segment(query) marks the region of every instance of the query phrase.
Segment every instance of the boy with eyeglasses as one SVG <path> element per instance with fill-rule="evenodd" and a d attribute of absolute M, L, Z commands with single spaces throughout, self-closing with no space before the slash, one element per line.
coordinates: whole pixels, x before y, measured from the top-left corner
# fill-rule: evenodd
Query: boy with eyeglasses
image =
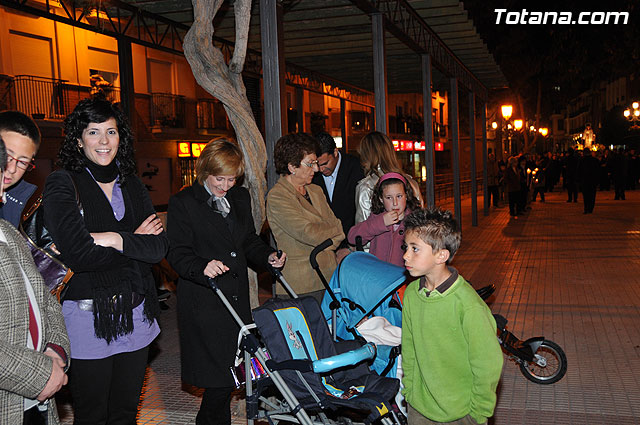
<path fill-rule="evenodd" d="M 29 116 L 17 111 L 2 111 L 0 115 L 0 135 L 6 147 L 7 159 L 2 185 L 6 194 L 6 202 L 0 206 L 0 218 L 4 218 L 14 226 L 18 227 L 26 203 L 36 190 L 36 186 L 23 180 L 24 173 L 35 168 L 33 161 L 39 147 L 41 139 L 40 132 L 36 124 Z"/>

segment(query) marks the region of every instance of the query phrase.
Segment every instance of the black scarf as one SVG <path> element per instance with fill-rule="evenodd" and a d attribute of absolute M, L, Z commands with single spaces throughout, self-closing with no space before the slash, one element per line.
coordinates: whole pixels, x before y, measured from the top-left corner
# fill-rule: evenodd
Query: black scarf
<path fill-rule="evenodd" d="M 67 293 L 68 299 L 93 299 L 94 327 L 96 336 L 110 342 L 133 331 L 132 292 L 145 296 L 144 312 L 145 320 L 151 323 L 159 314 L 159 306 L 150 264 L 130 259 L 110 270 L 80 272 L 73 276 Z M 84 171 L 73 176 L 83 204 L 84 214 L 83 218 L 88 230 L 92 232 L 117 231 L 132 231 L 136 222 L 141 222 L 144 215 L 140 203 L 145 188 L 135 179 L 130 179 L 126 185 L 121 186 L 125 209 L 125 215 L 119 222 L 115 219 L 109 202 L 102 191 L 87 172 Z M 101 166 L 93 164 L 102 169 L 112 166 Z M 91 162 L 87 160 L 87 168 Z"/>
<path fill-rule="evenodd" d="M 109 164 L 105 166 L 99 165 L 85 157 L 84 160 L 84 164 L 90 171 L 95 180 L 101 183 L 109 183 L 115 180 L 119 174 L 119 170 L 116 161 L 114 160 Z"/>

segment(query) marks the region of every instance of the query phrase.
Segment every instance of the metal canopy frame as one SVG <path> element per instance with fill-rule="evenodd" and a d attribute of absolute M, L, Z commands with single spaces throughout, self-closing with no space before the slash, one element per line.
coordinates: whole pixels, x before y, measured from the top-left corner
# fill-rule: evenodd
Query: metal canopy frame
<path fill-rule="evenodd" d="M 487 99 L 487 89 L 456 56 L 450 49 L 426 23 L 418 13 L 404 0 L 349 0 L 366 14 L 374 14 L 379 13 L 383 15 L 386 29 L 396 37 L 419 54 L 428 53 L 432 58 L 433 64 L 444 73 L 451 77 L 456 77 L 461 84 L 481 98 Z"/>
<path fill-rule="evenodd" d="M 182 39 L 189 29 L 187 25 L 173 21 L 165 17 L 144 10 L 118 0 L 105 0 L 93 3 L 73 0 L 46 0 L 42 2 L 34 0 L 0 0 L 0 5 L 41 17 L 114 37 L 118 39 L 126 39 L 132 42 L 176 54 L 182 54 Z M 55 10 L 60 10 L 62 14 L 57 14 Z"/>
<path fill-rule="evenodd" d="M 41 2 L 37 0 L 0 0 L 0 4 L 9 8 L 116 38 L 174 54 L 183 55 L 182 41 L 190 26 L 119 0 L 104 0 L 90 4 L 79 0 L 45 0 Z M 287 61 L 285 78 L 288 84 L 314 92 L 344 99 L 351 102 L 370 107 L 374 106 L 373 93 Z M 260 76 L 262 72 L 261 52 L 254 49 L 247 49 L 244 72 Z M 222 51 L 225 60 L 229 61 L 233 55 L 234 42 L 215 36 L 213 38 L 214 45 Z"/>

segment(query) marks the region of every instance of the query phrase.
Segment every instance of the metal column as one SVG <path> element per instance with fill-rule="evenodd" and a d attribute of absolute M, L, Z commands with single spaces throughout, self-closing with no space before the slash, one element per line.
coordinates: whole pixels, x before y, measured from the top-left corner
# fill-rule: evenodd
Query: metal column
<path fill-rule="evenodd" d="M 283 119 L 284 112 L 283 108 L 285 87 L 284 80 L 284 72 L 283 47 L 280 28 L 281 22 L 282 7 L 277 0 L 260 0 L 260 17 L 264 97 L 265 119 L 265 137 L 268 161 L 267 170 L 267 184 L 269 189 L 275 184 L 277 177 L 273 160 L 275 143 L 282 136 L 283 126 L 286 122 L 286 118 Z"/>
<path fill-rule="evenodd" d="M 348 145 L 347 143 L 346 120 L 346 102 L 344 98 L 340 98 L 340 126 L 341 130 L 342 146 L 343 152 L 347 153 L 347 149 Z"/>
<path fill-rule="evenodd" d="M 487 130 L 486 109 L 487 105 L 485 100 L 484 102 L 483 100 L 480 112 L 481 113 L 482 143 L 482 150 L 483 172 L 483 185 L 484 207 L 483 211 L 484 215 L 488 217 L 489 213 L 490 202 L 488 190 L 488 172 L 487 149 Z M 494 157 L 498 157 L 494 153 Z"/>
<path fill-rule="evenodd" d="M 457 78 L 450 78 L 449 109 L 449 124 L 451 132 L 452 146 L 453 187 L 454 191 L 454 214 L 458 221 L 460 231 L 462 231 L 461 202 L 460 183 L 459 145 L 459 128 L 458 105 L 458 83 Z"/>
<path fill-rule="evenodd" d="M 380 13 L 374 13 L 372 17 L 373 60 L 374 93 L 375 95 L 375 127 L 377 131 L 387 134 L 388 130 L 387 95 L 387 79 L 386 66 L 385 43 L 384 16 Z"/>
<path fill-rule="evenodd" d="M 304 89 L 300 87 L 296 87 L 295 90 L 296 99 L 297 125 L 297 132 L 304 132 Z"/>
<path fill-rule="evenodd" d="M 435 173 L 434 152 L 432 108 L 431 71 L 431 58 L 429 54 L 422 54 L 422 74 L 423 96 L 424 139 L 425 143 L 425 151 L 426 183 L 426 194 L 425 205 L 428 207 L 435 207 L 435 184 L 434 177 Z"/>
<path fill-rule="evenodd" d="M 472 226 L 478 226 L 477 207 L 477 182 L 476 159 L 476 154 L 475 125 L 475 95 L 473 92 L 469 92 L 469 125 L 470 147 L 470 154 L 471 160 L 470 164 L 471 196 L 471 204 Z"/>
<path fill-rule="evenodd" d="M 135 97 L 133 77 L 132 50 L 131 43 L 132 42 L 122 37 L 117 38 L 119 72 L 120 76 L 120 106 L 122 110 L 127 116 L 132 126 L 133 126 L 133 116 Z"/>

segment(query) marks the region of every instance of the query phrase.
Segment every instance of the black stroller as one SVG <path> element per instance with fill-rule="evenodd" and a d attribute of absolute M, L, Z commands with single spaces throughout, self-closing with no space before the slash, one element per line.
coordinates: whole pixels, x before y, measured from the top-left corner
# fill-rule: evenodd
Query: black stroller
<path fill-rule="evenodd" d="M 375 344 L 362 345 L 356 341 L 333 342 L 326 322 L 316 301 L 311 297 L 297 298 L 284 279 L 279 275 L 282 282 L 293 295 L 293 299 L 272 299 L 253 311 L 255 325 L 245 325 L 217 286 L 214 279 L 209 279 L 210 285 L 222 300 L 241 328 L 241 340 L 240 347 L 244 353 L 244 364 L 254 366 L 245 368 L 247 419 L 250 425 L 256 420 L 268 420 L 271 425 L 282 420 L 306 425 L 362 422 L 369 424 L 379 419 L 384 425 L 401 424 L 391 403 L 400 386 L 397 379 L 381 377 L 370 371 L 365 362 L 374 358 L 376 353 Z M 256 327 L 260 335 L 254 335 L 249 329 Z"/>

